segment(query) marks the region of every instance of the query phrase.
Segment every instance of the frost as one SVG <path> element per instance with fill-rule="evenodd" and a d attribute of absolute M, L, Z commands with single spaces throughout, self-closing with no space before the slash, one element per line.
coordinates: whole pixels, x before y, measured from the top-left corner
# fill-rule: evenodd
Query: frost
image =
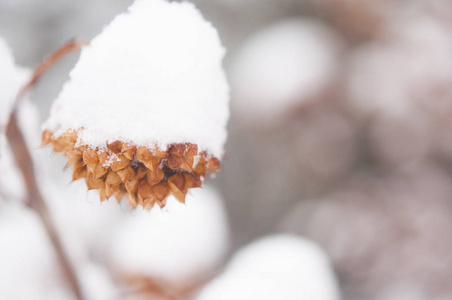
<path fill-rule="evenodd" d="M 295 236 L 281 235 L 267 237 L 255 242 L 241 250 L 234 256 L 223 274 L 203 289 L 197 300 L 247 299 L 252 300 L 280 299 L 291 300 L 305 299 L 314 300 L 334 300 L 340 298 L 337 285 L 327 257 L 321 249 L 314 243 Z"/>
<path fill-rule="evenodd" d="M 0 299 L 72 299 L 62 286 L 61 277 L 58 267 L 55 263 L 55 256 L 51 247 L 48 239 L 37 216 L 32 212 L 16 204 L 8 203 L 0 203 L 0 247 L 1 251 L 0 262 Z"/>
<path fill-rule="evenodd" d="M 136 210 L 136 215 L 131 215 L 119 226 L 111 250 L 113 263 L 125 273 L 146 276 L 163 279 L 171 282 L 181 284 L 191 280 L 196 280 L 197 276 L 203 277 L 210 274 L 224 256 L 226 252 L 228 231 L 226 218 L 220 197 L 214 191 L 207 190 L 194 190 L 192 195 L 187 195 L 186 205 L 181 204 L 171 196 L 168 200 L 168 204 L 163 211 L 155 206 L 151 211 L 141 210 Z"/>
<path fill-rule="evenodd" d="M 220 42 L 217 32 L 210 23 L 206 22 L 194 5 L 186 2 L 181 3 L 158 0 L 137 0 L 126 13 L 119 15 L 82 51 L 80 59 L 70 75 L 70 79 L 64 86 L 53 106 L 50 119 L 44 126 L 59 135 L 70 129 L 84 128 L 81 134 L 81 141 L 93 147 L 105 147 L 106 141 L 127 141 L 139 145 L 153 146 L 157 144 L 163 148 L 168 144 L 190 142 L 198 145 L 200 150 L 206 150 L 211 154 L 221 158 L 226 137 L 226 125 L 229 115 L 228 105 L 229 97 L 229 89 L 222 66 L 222 61 L 225 51 Z"/>
<path fill-rule="evenodd" d="M 334 76 L 336 70 L 339 46 L 338 37 L 328 27 L 317 21 L 306 19 L 290 19 L 275 24 L 258 32 L 247 41 L 233 65 L 232 74 L 232 83 L 237 92 L 237 100 L 234 104 L 238 111 L 252 118 L 270 119 L 297 105 L 304 100 L 314 96 L 326 86 Z"/>

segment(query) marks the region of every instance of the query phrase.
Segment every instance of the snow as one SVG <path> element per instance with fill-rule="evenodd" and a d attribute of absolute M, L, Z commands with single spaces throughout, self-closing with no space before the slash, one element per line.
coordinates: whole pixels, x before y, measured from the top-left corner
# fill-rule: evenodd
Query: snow
<path fill-rule="evenodd" d="M 4 142 L 4 135 L 11 111 L 17 94 L 19 90 L 24 83 L 29 73 L 27 70 L 20 68 L 15 65 L 14 59 L 11 50 L 5 41 L 0 36 L 0 155 L 2 151 L 1 147 Z"/>
<path fill-rule="evenodd" d="M 79 277 L 81 281 L 81 284 L 84 289 L 84 295 L 85 299 L 96 300 L 105 300 L 118 299 L 122 298 L 119 296 L 121 292 L 115 285 L 107 271 L 102 266 L 91 263 L 86 263 L 79 268 Z"/>
<path fill-rule="evenodd" d="M 1 251 L 0 262 L 0 299 L 72 299 L 66 290 L 62 287 L 62 277 L 56 264 L 56 259 L 45 232 L 37 216 L 31 211 L 16 204 L 0 202 L 0 247 Z"/>
<path fill-rule="evenodd" d="M 118 206 L 115 199 L 112 199 L 107 202 L 100 202 L 97 191 L 87 191 L 85 181 L 79 181 L 71 182 L 71 174 L 51 168 L 52 175 L 47 173 L 45 179 L 41 184 L 41 188 L 48 203 L 52 217 L 64 243 L 66 251 L 70 255 L 72 260 L 76 262 L 82 262 L 90 259 L 105 260 L 105 251 L 108 251 L 106 241 L 114 237 L 114 229 L 122 219 L 123 212 L 120 206 Z"/>
<path fill-rule="evenodd" d="M 237 93 L 237 100 L 234 104 L 238 112 L 254 119 L 271 119 L 301 103 L 306 99 L 314 96 L 329 84 L 336 72 L 340 42 L 334 32 L 321 22 L 305 18 L 307 19 L 290 19 L 279 22 L 261 30 L 249 38 L 233 63 L 231 79 L 232 84 Z"/>
<path fill-rule="evenodd" d="M 314 243 L 299 237 L 288 235 L 278 235 L 264 238 L 252 243 L 236 253 L 222 275 L 218 277 L 203 289 L 197 299 L 200 300 L 245 299 L 249 300 L 256 299 L 262 300 L 273 299 L 297 300 L 301 299 L 318 300 L 329 300 L 340 299 L 337 285 L 327 257 L 323 251 Z"/>
<path fill-rule="evenodd" d="M 135 215 L 130 215 L 118 228 L 111 249 L 111 262 L 120 270 L 128 274 L 140 275 L 163 279 L 170 282 L 179 283 L 195 280 L 197 276 L 204 276 L 209 275 L 223 259 L 227 249 L 228 230 L 225 212 L 219 195 L 208 188 L 193 190 L 192 195 L 187 195 L 186 205 L 181 204 L 171 196 L 164 210 L 155 207 L 150 211 L 137 209 Z"/>
<path fill-rule="evenodd" d="M 152 147 L 156 144 L 163 148 L 168 144 L 188 142 L 197 144 L 200 150 L 206 150 L 211 154 L 221 158 L 227 134 L 226 126 L 229 115 L 229 89 L 222 65 L 222 60 L 225 53 L 215 28 L 205 20 L 193 4 L 185 2 L 169 2 L 162 0 L 137 0 L 126 12 L 116 17 L 81 53 L 80 60 L 70 74 L 70 78 L 57 98 L 52 108 L 50 117 L 43 127 L 59 135 L 70 129 L 84 128 L 80 137 L 80 142 L 95 147 L 105 148 L 107 141 L 119 140 Z"/>

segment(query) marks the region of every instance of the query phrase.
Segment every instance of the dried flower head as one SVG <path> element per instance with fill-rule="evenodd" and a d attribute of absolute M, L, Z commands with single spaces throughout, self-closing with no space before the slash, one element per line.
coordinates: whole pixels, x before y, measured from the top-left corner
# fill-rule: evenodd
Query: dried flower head
<path fill-rule="evenodd" d="M 68 165 L 73 167 L 73 180 L 85 178 L 88 189 L 98 189 L 102 201 L 115 196 L 119 201 L 125 194 L 132 208 L 141 205 L 149 209 L 156 203 L 163 207 L 169 194 L 183 203 L 188 189 L 200 187 L 206 175 L 219 168 L 227 133 L 229 90 L 222 65 L 224 51 L 215 29 L 203 19 L 198 10 L 190 3 L 172 3 L 162 0 L 137 0 L 127 12 L 115 18 L 113 22 L 83 50 L 79 61 L 70 75 L 70 79 L 53 105 L 50 118 L 45 124 L 42 139 L 45 144 L 52 144 L 54 151 L 64 153 L 68 159 Z"/>

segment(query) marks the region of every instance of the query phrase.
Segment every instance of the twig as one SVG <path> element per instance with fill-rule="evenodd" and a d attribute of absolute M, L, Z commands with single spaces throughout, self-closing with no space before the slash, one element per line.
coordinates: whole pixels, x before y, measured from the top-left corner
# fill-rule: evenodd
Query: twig
<path fill-rule="evenodd" d="M 58 49 L 49 56 L 35 68 L 31 77 L 27 84 L 22 87 L 16 97 L 13 110 L 14 112 L 17 108 L 17 105 L 24 96 L 37 81 L 45 71 L 46 71 L 52 66 L 60 59 L 69 53 L 75 51 L 79 51 L 82 47 L 88 45 L 85 43 L 79 42 L 73 39 L 72 39 Z"/>
<path fill-rule="evenodd" d="M 43 61 L 35 70 L 30 80 L 19 92 L 15 100 L 15 104 L 8 123 L 6 133 L 7 139 L 14 155 L 17 164 L 23 176 L 27 189 L 27 205 L 38 213 L 53 247 L 65 278 L 66 278 L 77 300 L 82 300 L 83 297 L 79 282 L 74 270 L 65 252 L 52 220 L 45 202 L 42 197 L 35 178 L 35 173 L 32 159 L 19 126 L 17 118 L 17 108 L 18 104 L 23 97 L 45 71 L 66 54 L 72 51 L 81 49 L 82 44 L 71 40 Z"/>

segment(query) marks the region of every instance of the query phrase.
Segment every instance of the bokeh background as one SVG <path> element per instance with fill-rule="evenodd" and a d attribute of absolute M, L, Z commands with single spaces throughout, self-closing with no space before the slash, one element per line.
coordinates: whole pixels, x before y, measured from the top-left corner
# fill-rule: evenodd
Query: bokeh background
<path fill-rule="evenodd" d="M 231 86 L 231 116 L 226 154 L 222 166 L 223 172 L 207 183 L 221 195 L 229 223 L 228 246 L 223 255 L 225 262 L 238 249 L 259 237 L 277 233 L 293 233 L 315 241 L 327 252 L 338 281 L 343 299 L 452 299 L 452 3 L 447 0 L 194 0 L 196 5 L 217 28 L 227 51 L 225 66 Z M 89 41 L 117 14 L 123 11 L 131 4 L 131 0 L 50 1 L 46 0 L 0 0 L 0 35 L 10 44 L 19 65 L 32 69 L 47 55 L 71 38 Z M 77 54 L 71 54 L 45 74 L 29 98 L 39 109 L 41 120 L 48 116 L 49 109 L 77 59 Z M 69 180 L 54 173 L 65 165 L 62 158 L 46 153 L 45 160 L 47 171 L 65 189 Z M 54 207 L 74 213 L 74 207 L 67 209 L 68 196 L 60 196 Z M 102 245 L 89 253 L 99 262 L 109 247 Z M 96 240 L 96 234 L 87 224 L 82 237 Z M 84 270 L 93 277 L 103 271 L 91 266 Z M 72 238 L 67 242 L 78 247 Z M 93 213 L 91 219 L 99 218 Z"/>

